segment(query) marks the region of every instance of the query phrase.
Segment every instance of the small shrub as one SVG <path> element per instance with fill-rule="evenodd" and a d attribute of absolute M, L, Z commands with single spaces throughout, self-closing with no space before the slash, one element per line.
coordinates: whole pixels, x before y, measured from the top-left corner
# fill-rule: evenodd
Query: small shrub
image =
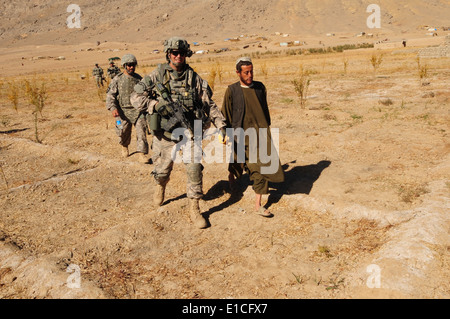
<path fill-rule="evenodd" d="M 329 258 L 333 256 L 330 251 L 330 250 L 327 246 L 323 246 L 319 245 L 318 248 L 318 252 L 322 255 L 327 256 L 325 257 Z"/>
<path fill-rule="evenodd" d="M 417 60 L 418 75 L 421 81 L 422 81 L 428 77 L 428 66 L 427 64 L 423 65 L 420 63 L 420 59 L 418 56 L 416 62 Z"/>
<path fill-rule="evenodd" d="M 35 108 L 34 112 L 35 136 L 37 143 L 43 143 L 39 137 L 38 126 L 38 113 L 42 118 L 42 111 L 48 98 L 47 90 L 43 81 L 39 87 L 35 81 L 32 83 L 30 83 L 29 87 L 26 89 L 29 101 Z"/>
<path fill-rule="evenodd" d="M 215 84 L 215 80 L 217 75 L 217 69 L 216 65 L 212 65 L 209 72 L 207 81 L 209 85 L 210 86 L 212 91 L 214 91 Z"/>
<path fill-rule="evenodd" d="M 374 53 L 374 55 L 373 53 L 370 59 L 370 62 L 374 69 L 374 72 L 376 72 L 380 66 L 382 62 L 383 58 L 383 55 L 381 54 L 378 55 Z"/>
<path fill-rule="evenodd" d="M 348 60 L 349 59 L 344 58 L 343 61 L 343 68 L 344 74 L 347 74 Z"/>
<path fill-rule="evenodd" d="M 7 96 L 9 101 L 12 103 L 14 110 L 18 111 L 18 88 L 15 82 L 8 82 L 8 91 Z"/>
<path fill-rule="evenodd" d="M 300 99 L 300 105 L 302 109 L 305 108 L 308 89 L 310 84 L 310 74 L 309 72 L 304 70 L 302 65 L 301 67 L 300 65 L 300 70 L 298 75 L 292 82 L 293 86 L 294 84 L 294 89 Z"/>

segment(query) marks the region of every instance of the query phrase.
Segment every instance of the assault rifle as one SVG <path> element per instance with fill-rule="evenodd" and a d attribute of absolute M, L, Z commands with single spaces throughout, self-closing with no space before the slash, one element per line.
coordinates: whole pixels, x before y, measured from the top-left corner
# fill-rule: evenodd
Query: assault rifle
<path fill-rule="evenodd" d="M 170 132 L 175 128 L 179 126 L 183 127 L 189 130 L 192 136 L 194 135 L 194 128 L 190 120 L 187 118 L 185 109 L 182 104 L 178 100 L 174 101 L 171 97 L 166 87 L 158 82 L 156 85 L 156 89 L 162 98 L 168 103 L 158 110 L 158 113 L 164 116 L 169 116 L 167 122 L 163 125 L 162 129 L 165 131 Z"/>

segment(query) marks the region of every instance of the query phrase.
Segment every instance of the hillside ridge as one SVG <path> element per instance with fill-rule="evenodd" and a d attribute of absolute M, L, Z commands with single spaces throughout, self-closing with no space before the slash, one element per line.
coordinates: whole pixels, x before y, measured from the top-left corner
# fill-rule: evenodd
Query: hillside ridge
<path fill-rule="evenodd" d="M 75 44 L 90 41 L 142 42 L 149 41 L 159 41 L 176 34 L 187 38 L 208 41 L 238 36 L 242 34 L 258 34 L 265 35 L 277 32 L 298 35 L 324 35 L 328 33 L 351 33 L 366 32 L 396 34 L 419 32 L 424 35 L 428 27 L 447 28 L 450 4 L 443 0 L 431 0 L 426 2 L 415 0 L 403 0 L 395 1 L 381 0 L 376 3 L 380 9 L 380 28 L 368 28 L 367 21 L 373 12 L 367 9 L 374 1 L 336 0 L 325 1 L 269 0 L 248 1 L 226 0 L 187 0 L 182 3 L 157 0 L 138 2 L 119 0 L 102 0 L 96 1 L 80 0 L 75 3 L 80 9 L 79 20 L 81 28 L 69 28 L 68 18 L 75 14 L 75 10 L 69 8 L 67 1 L 56 0 L 51 2 L 40 0 L 15 0 L 0 2 L 0 15 L 2 22 L 0 29 L 0 44 L 5 45 L 67 44 Z M 69 26 L 74 26 L 75 17 Z"/>

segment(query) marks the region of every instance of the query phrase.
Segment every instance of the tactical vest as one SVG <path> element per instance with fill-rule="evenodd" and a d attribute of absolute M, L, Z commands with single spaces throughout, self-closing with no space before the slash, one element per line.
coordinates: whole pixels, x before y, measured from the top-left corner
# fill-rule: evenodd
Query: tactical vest
<path fill-rule="evenodd" d="M 103 75 L 103 70 L 101 68 L 97 67 L 93 69 L 93 76 L 100 77 Z"/>
<path fill-rule="evenodd" d="M 122 73 L 117 75 L 118 79 L 117 83 L 118 87 L 118 93 L 119 91 L 118 100 L 119 104 L 124 114 L 129 120 L 130 122 L 134 124 L 139 116 L 140 112 L 133 107 L 130 101 L 130 97 L 134 90 L 134 86 L 141 80 L 141 76 L 135 73 L 133 76 L 128 76 Z"/>
<path fill-rule="evenodd" d="M 196 89 L 196 75 L 193 69 L 188 66 L 184 72 L 181 75 L 174 71 L 168 71 L 168 64 L 159 64 L 157 71 L 157 81 L 166 87 L 171 96 L 172 100 L 179 100 L 187 112 L 188 119 L 192 121 L 197 118 L 201 118 L 200 111 L 202 103 L 197 94 Z M 158 103 L 155 110 L 161 115 L 158 119 L 160 121 L 159 125 L 155 125 L 155 120 L 150 125 L 152 130 L 157 130 L 164 126 L 165 122 L 169 119 L 164 114 L 160 114 L 159 110 L 161 110 L 168 103 L 158 96 Z M 171 134 L 165 134 L 167 138 Z"/>
<path fill-rule="evenodd" d="M 172 99 L 180 101 L 187 110 L 192 111 L 194 110 L 195 104 L 197 101 L 195 86 L 195 72 L 188 65 L 185 71 L 181 74 L 179 78 L 175 78 L 176 73 L 175 71 L 171 72 L 167 70 L 167 66 L 159 64 L 158 69 L 158 80 L 167 88 L 171 95 Z"/>
<path fill-rule="evenodd" d="M 117 75 L 121 73 L 119 68 L 116 66 L 108 68 L 108 73 L 112 80 L 116 75 Z"/>

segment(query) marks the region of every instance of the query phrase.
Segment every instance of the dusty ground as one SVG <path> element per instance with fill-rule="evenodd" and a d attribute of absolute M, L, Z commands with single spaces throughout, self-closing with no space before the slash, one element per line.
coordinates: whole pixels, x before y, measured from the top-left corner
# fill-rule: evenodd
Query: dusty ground
<path fill-rule="evenodd" d="M 181 164 L 175 167 L 164 205 L 156 210 L 151 204 L 154 188 L 150 174 L 153 165 L 139 163 L 134 155 L 121 159 L 111 117 L 104 107 L 104 89 L 99 92 L 89 75 L 92 60 L 106 60 L 112 51 L 78 51 L 71 47 L 30 47 L 2 50 L 0 149 L 0 298 L 353 298 L 448 298 L 450 294 L 449 224 L 450 190 L 449 98 L 450 60 L 446 59 L 419 60 L 427 69 L 427 76 L 421 79 L 418 74 L 417 47 L 382 50 L 366 49 L 319 55 L 260 54 L 253 50 L 257 78 L 268 87 L 273 128 L 280 129 L 280 156 L 286 172 L 286 183 L 272 187 L 267 201 L 275 218 L 265 219 L 252 213 L 253 192 L 246 176 L 240 183 L 241 194 L 230 196 L 226 181 L 226 164 L 206 164 L 204 172 L 204 199 L 200 204 L 211 226 L 204 230 L 193 229 L 186 212 L 185 171 Z M 232 71 L 234 59 L 243 51 L 231 51 L 223 55 L 194 56 L 189 63 L 205 78 L 210 79 L 213 67 L 220 70 L 214 82 L 215 99 L 219 107 L 227 85 L 237 81 Z M 27 99 L 25 80 L 38 85 L 45 82 L 48 98 L 35 126 L 33 108 Z M 136 45 L 131 48 L 142 61 L 138 73 L 148 73 L 164 56 L 150 54 L 149 45 Z M 297 76 L 301 66 L 311 79 L 305 107 L 301 108 L 291 82 Z M 81 288 L 68 288 L 69 264 L 80 268 Z M 17 112 L 9 99 L 11 82 L 19 87 Z M 64 62 L 50 59 L 30 61 L 31 56 L 66 55 Z M 370 62 L 370 56 L 382 54 L 382 62 L 376 73 Z M 379 269 L 380 287 L 373 287 L 374 269 Z"/>

